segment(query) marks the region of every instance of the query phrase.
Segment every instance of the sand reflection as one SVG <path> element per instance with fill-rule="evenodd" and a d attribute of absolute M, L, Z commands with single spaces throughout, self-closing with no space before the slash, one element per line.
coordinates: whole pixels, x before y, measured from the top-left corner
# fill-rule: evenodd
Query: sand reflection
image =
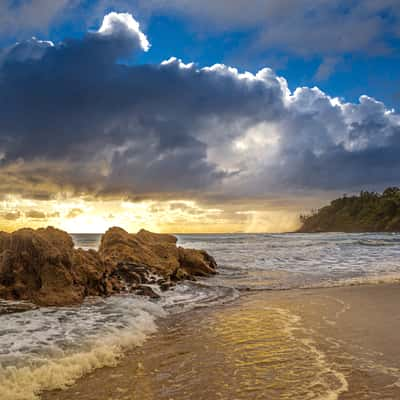
<path fill-rule="evenodd" d="M 136 350 L 118 367 L 110 371 L 106 369 L 97 372 L 68 391 L 46 394 L 45 399 L 70 399 L 74 397 L 81 399 L 145 400 L 216 399 L 335 399 L 340 392 L 345 389 L 345 380 L 340 374 L 330 368 L 323 354 L 315 346 L 302 327 L 300 318 L 280 308 L 265 307 L 265 303 L 255 299 L 242 302 L 228 307 L 205 312 L 195 312 L 190 315 L 178 317 L 173 323 L 169 322 L 142 347 Z"/>

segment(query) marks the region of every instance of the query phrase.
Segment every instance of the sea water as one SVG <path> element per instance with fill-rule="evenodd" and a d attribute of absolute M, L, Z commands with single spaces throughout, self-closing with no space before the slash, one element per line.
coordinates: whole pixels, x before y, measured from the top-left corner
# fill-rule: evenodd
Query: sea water
<path fill-rule="evenodd" d="M 212 307 L 237 298 L 244 291 L 276 290 L 344 285 L 397 279 L 400 274 L 400 236 L 393 234 L 350 234 L 331 233 L 327 234 L 259 234 L 203 235 L 178 235 L 178 245 L 207 250 L 217 260 L 219 274 L 214 277 L 180 284 L 173 290 L 163 293 L 161 299 L 156 301 L 133 295 L 118 295 L 106 299 L 89 298 L 79 307 L 40 308 L 20 313 L 0 315 L 0 400 L 33 400 L 44 390 L 63 388 L 97 368 L 116 365 L 127 350 L 143 344 L 146 339 L 157 330 L 157 321 L 175 314 L 202 307 Z M 85 248 L 97 248 L 101 235 L 73 235 L 75 246 Z M 293 316 L 287 320 L 294 324 Z"/>

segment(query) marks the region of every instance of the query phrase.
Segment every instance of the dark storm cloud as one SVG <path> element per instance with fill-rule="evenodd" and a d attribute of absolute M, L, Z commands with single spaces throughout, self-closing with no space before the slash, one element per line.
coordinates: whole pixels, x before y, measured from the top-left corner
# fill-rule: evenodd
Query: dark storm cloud
<path fill-rule="evenodd" d="M 82 40 L 69 40 L 56 46 L 31 43 L 18 44 L 5 58 L 0 72 L 0 143 L 4 153 L 2 164 L 4 169 L 18 162 L 14 170 L 14 176 L 21 172 L 32 185 L 46 185 L 46 180 L 79 188 L 99 186 L 101 191 L 153 191 L 182 190 L 207 186 L 228 174 L 207 160 L 207 145 L 197 137 L 197 132 L 205 127 L 208 120 L 243 122 L 272 118 L 282 111 L 280 88 L 277 83 L 267 86 L 261 81 L 242 81 L 226 69 L 198 71 L 194 66 L 185 66 L 175 59 L 158 66 L 137 65 L 129 66 L 118 64 L 118 60 L 139 49 L 148 49 L 146 39 L 127 17 L 113 15 L 106 18 L 99 32 L 87 34 Z M 46 164 L 39 164 L 39 160 L 57 163 L 56 167 L 46 168 Z M 38 58 L 37 47 L 47 50 Z M 19 46 L 24 46 L 24 52 L 17 52 Z M 32 57 L 29 57 L 28 47 L 32 47 Z"/>
<path fill-rule="evenodd" d="M 391 110 L 387 110 L 382 103 L 366 96 L 361 96 L 359 104 L 354 104 L 335 102 L 320 91 L 304 88 L 299 90 L 292 105 L 292 115 L 284 124 L 285 129 L 294 134 L 287 135 L 282 148 L 281 159 L 285 166 L 281 171 L 282 181 L 310 188 L 333 189 L 350 189 L 368 187 L 382 188 L 387 184 L 397 184 L 400 178 L 400 159 L 396 156 L 400 149 L 400 116 Z"/>
<path fill-rule="evenodd" d="M 201 69 L 173 58 L 158 65 L 127 64 L 122 61 L 140 51 L 146 51 L 151 47 L 136 21 L 128 14 L 112 13 L 106 16 L 99 31 L 89 33 L 81 39 L 67 40 L 59 44 L 34 39 L 3 49 L 0 59 L 0 192 L 17 193 L 29 197 L 32 193 L 45 198 L 60 192 L 76 192 L 102 196 L 125 195 L 131 198 L 183 198 L 205 196 L 200 192 L 224 193 L 230 196 L 259 196 L 293 188 L 333 188 L 352 187 L 361 183 L 396 182 L 400 177 L 399 162 L 394 155 L 399 146 L 399 115 L 385 108 L 383 104 L 366 96 L 361 97 L 359 103 L 353 104 L 334 99 L 317 89 L 301 88 L 290 94 L 285 79 L 276 76 L 270 69 L 264 69 L 255 75 L 221 65 Z"/>

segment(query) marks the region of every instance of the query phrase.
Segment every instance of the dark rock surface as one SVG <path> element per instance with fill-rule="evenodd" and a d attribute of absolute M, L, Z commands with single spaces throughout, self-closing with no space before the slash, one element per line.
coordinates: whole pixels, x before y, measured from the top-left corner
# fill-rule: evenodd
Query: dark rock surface
<path fill-rule="evenodd" d="M 194 280 L 196 276 L 207 276 L 216 273 L 216 264 L 214 259 L 204 251 L 186 249 L 176 246 L 177 239 L 173 235 L 157 234 L 142 230 L 136 234 L 130 234 L 120 228 L 111 228 L 104 234 L 98 251 L 75 249 L 72 239 L 67 233 L 51 227 L 44 229 L 22 229 L 12 233 L 0 232 L 0 298 L 8 300 L 20 300 L 27 301 L 40 305 L 65 305 L 79 303 L 87 296 L 106 296 L 123 292 L 132 292 L 156 299 L 160 296 L 147 284 L 158 284 L 161 290 L 167 290 L 177 282 L 186 279 Z"/>

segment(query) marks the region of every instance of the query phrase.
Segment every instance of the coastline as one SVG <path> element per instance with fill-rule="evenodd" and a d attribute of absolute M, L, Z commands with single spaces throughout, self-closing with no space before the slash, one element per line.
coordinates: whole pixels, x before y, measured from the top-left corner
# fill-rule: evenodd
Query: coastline
<path fill-rule="evenodd" d="M 390 315 L 385 314 L 386 303 L 398 304 L 397 295 L 392 295 L 387 288 L 399 286 L 398 258 L 400 254 L 399 239 L 390 235 L 349 235 L 341 234 L 291 235 L 255 235 L 179 236 L 178 247 L 204 249 L 218 259 L 219 273 L 196 281 L 183 280 L 166 291 L 157 290 L 158 298 L 127 293 L 104 297 L 89 297 L 79 306 L 46 308 L 40 307 L 26 312 L 3 315 L 0 333 L 1 364 L 0 383 L 3 400 L 38 400 L 42 393 L 45 400 L 85 399 L 89 400 L 180 399 L 193 398 L 200 399 L 317 399 L 321 400 L 354 399 L 398 398 L 395 386 L 386 387 L 397 380 L 396 363 L 374 360 L 360 361 L 357 352 L 345 350 L 345 342 L 356 343 L 361 331 L 353 332 L 355 327 L 365 324 L 357 315 L 342 330 L 350 335 L 343 340 L 335 336 L 336 319 L 361 307 L 353 306 L 354 299 L 346 300 L 351 292 L 357 299 L 366 297 L 367 307 L 362 305 L 360 314 L 364 315 L 374 297 L 372 289 L 359 289 L 379 287 L 379 297 L 385 299 L 380 307 L 384 320 L 380 325 L 387 326 L 397 311 L 393 309 Z M 360 364 L 359 374 L 365 381 L 363 390 L 354 389 L 353 377 L 346 366 L 350 362 L 351 366 Z M 371 378 L 372 364 L 385 371 L 379 382 Z M 87 245 L 88 237 L 74 237 L 75 246 Z M 90 240 L 89 252 L 99 237 L 95 234 Z M 380 332 L 376 338 L 382 338 L 390 334 Z M 118 248 L 115 253 L 120 258 L 124 253 Z M 324 326 L 328 327 L 323 334 L 318 331 Z M 382 354 L 391 352 L 385 348 Z"/>
<path fill-rule="evenodd" d="M 99 369 L 83 377 L 66 390 L 47 392 L 42 395 L 42 400 L 64 400 L 75 398 L 82 400 L 128 400 L 139 398 L 144 400 L 163 399 L 183 400 L 187 398 L 204 399 L 248 399 L 279 398 L 296 399 L 317 398 L 325 400 L 366 400 L 380 398 L 394 399 L 400 397 L 400 314 L 397 309 L 400 299 L 399 284 L 381 284 L 312 289 L 296 289 L 285 291 L 267 291 L 246 293 L 232 303 L 173 316 L 159 321 L 159 330 L 151 335 L 144 344 L 129 351 L 116 367 Z"/>

